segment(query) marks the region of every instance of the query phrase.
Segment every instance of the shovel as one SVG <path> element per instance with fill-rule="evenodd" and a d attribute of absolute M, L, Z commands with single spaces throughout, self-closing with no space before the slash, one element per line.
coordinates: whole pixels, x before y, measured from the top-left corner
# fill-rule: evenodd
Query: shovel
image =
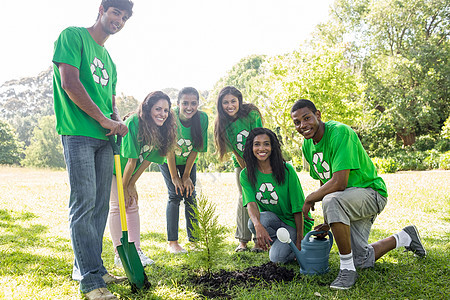
<path fill-rule="evenodd" d="M 122 231 L 121 245 L 117 247 L 117 250 L 127 277 L 131 285 L 132 292 L 136 292 L 140 289 L 146 289 L 151 286 L 145 273 L 144 268 L 141 262 L 134 243 L 128 241 L 128 233 L 127 226 L 125 205 L 121 170 L 120 159 L 120 151 L 119 147 L 121 143 L 122 137 L 118 135 L 117 144 L 113 136 L 109 136 L 109 140 L 113 150 L 117 182 L 119 203 L 120 218 Z"/>

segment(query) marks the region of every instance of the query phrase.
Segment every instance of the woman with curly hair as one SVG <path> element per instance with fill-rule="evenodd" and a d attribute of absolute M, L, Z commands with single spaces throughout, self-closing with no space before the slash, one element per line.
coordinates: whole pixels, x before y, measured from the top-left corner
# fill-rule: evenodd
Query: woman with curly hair
<path fill-rule="evenodd" d="M 164 158 L 173 147 L 176 139 L 176 125 L 174 116 L 171 110 L 171 105 L 169 96 L 160 91 L 156 91 L 147 95 L 147 96 L 136 111 L 129 114 L 123 119 L 129 130 L 128 134 L 123 138 L 121 146 L 121 164 L 123 176 L 123 187 L 126 210 L 126 216 L 128 228 L 129 242 L 134 242 L 143 266 L 146 266 L 154 262 L 144 254 L 140 247 L 140 224 L 138 200 L 138 194 L 136 188 L 136 182 L 145 170 L 150 166 L 151 162 L 162 163 Z M 122 234 L 118 199 L 117 184 L 115 176 L 113 176 L 110 203 L 109 226 L 114 248 L 116 252 L 114 263 L 120 267 L 122 264 L 117 252 L 117 246 L 121 245 L 120 238 Z"/>

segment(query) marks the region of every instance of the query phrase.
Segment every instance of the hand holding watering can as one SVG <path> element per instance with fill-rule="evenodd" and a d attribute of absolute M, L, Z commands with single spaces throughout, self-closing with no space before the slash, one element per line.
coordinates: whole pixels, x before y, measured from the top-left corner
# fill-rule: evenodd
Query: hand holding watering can
<path fill-rule="evenodd" d="M 327 273 L 329 269 L 328 263 L 330 250 L 333 244 L 333 234 L 329 231 L 309 231 L 301 242 L 301 251 L 297 248 L 290 238 L 289 233 L 286 228 L 279 228 L 277 231 L 277 238 L 284 243 L 288 243 L 295 255 L 300 266 L 300 273 L 310 275 Z M 322 238 L 318 237 L 314 238 L 312 235 L 323 236 Z M 328 234 L 329 239 L 323 238 Z"/>

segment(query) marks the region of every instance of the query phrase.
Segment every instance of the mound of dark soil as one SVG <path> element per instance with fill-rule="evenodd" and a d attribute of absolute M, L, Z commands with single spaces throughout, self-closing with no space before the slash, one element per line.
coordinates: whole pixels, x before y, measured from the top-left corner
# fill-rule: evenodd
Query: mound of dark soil
<path fill-rule="evenodd" d="M 229 288 L 236 285 L 244 286 L 248 288 L 254 286 L 259 283 L 265 283 L 287 281 L 292 281 L 295 276 L 295 272 L 280 266 L 274 263 L 270 262 L 259 266 L 255 266 L 239 271 L 230 271 L 220 270 L 219 272 L 208 275 L 207 274 L 193 279 L 193 283 L 204 287 L 202 294 L 210 299 L 210 297 L 233 298 L 225 292 L 229 289 Z"/>

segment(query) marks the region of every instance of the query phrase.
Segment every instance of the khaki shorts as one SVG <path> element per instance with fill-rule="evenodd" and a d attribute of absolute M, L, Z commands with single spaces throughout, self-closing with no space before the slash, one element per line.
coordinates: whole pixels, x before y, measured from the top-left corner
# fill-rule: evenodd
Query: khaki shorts
<path fill-rule="evenodd" d="M 356 267 L 363 268 L 373 267 L 375 260 L 374 248 L 368 244 L 368 240 L 372 226 L 376 217 L 384 208 L 387 202 L 387 198 L 382 196 L 377 192 L 370 188 L 364 188 L 352 187 L 339 192 L 335 192 L 327 195 L 322 199 L 322 204 L 325 222 L 329 224 L 336 223 L 343 223 L 350 226 L 351 240 L 351 244 L 354 262 Z"/>

